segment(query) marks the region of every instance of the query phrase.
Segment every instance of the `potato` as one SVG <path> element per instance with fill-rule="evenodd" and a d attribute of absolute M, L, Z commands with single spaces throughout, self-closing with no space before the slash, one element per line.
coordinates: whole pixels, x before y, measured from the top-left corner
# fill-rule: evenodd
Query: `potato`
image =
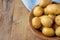
<path fill-rule="evenodd" d="M 60 25 L 57 29 L 56 27 L 55 34 L 58 36 L 60 36 Z"/>
<path fill-rule="evenodd" d="M 39 2 L 39 6 L 44 7 L 45 7 L 53 2 L 51 1 L 53 0 L 40 0 Z"/>
<path fill-rule="evenodd" d="M 59 24 L 60 26 L 60 15 L 58 15 L 57 17 L 56 15 L 55 22 L 58 26 Z"/>
<path fill-rule="evenodd" d="M 38 6 L 36 7 L 35 7 L 33 11 L 33 15 L 37 17 L 42 15 L 43 13 L 43 8 L 42 8 Z"/>
<path fill-rule="evenodd" d="M 33 27 L 37 29 L 41 27 L 41 22 L 39 17 L 35 17 L 32 19 L 32 23 Z"/>
<path fill-rule="evenodd" d="M 60 6 L 59 6 L 56 4 L 52 4 L 48 5 L 44 10 L 44 13 L 47 14 L 56 14 L 54 15 L 60 14 Z"/>
<path fill-rule="evenodd" d="M 53 21 L 55 19 L 55 15 L 48 15 Z"/>
<path fill-rule="evenodd" d="M 45 15 L 41 17 L 41 24 L 46 27 L 51 27 L 53 23 L 53 21 L 49 16 Z"/>
<path fill-rule="evenodd" d="M 45 27 L 44 29 L 43 27 L 42 33 L 46 36 L 54 36 L 54 32 L 53 28 L 49 28 Z"/>

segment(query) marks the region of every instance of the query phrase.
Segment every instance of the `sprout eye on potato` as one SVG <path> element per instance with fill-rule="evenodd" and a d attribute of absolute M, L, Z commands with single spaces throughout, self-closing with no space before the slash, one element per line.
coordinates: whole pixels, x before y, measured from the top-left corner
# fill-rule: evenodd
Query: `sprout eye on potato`
<path fill-rule="evenodd" d="M 42 15 L 43 13 L 43 8 L 42 8 L 38 6 L 34 8 L 33 12 L 34 16 L 38 16 L 37 17 Z"/>
<path fill-rule="evenodd" d="M 53 28 L 45 28 L 47 27 L 43 28 L 42 33 L 46 36 L 54 36 L 54 32 Z"/>
<path fill-rule="evenodd" d="M 56 14 L 54 15 L 60 14 L 60 6 L 59 6 L 56 4 L 51 4 L 47 6 L 44 10 L 45 14 Z"/>
<path fill-rule="evenodd" d="M 40 5 L 38 6 L 45 7 L 53 2 L 51 1 L 53 0 L 40 0 L 39 4 Z"/>
<path fill-rule="evenodd" d="M 47 27 L 51 27 L 53 23 L 53 20 L 49 17 L 45 15 L 46 16 L 42 16 L 41 18 L 41 22 L 43 26 Z"/>
<path fill-rule="evenodd" d="M 32 23 L 33 27 L 37 29 L 41 27 L 40 17 L 39 19 L 39 17 L 35 17 L 32 19 Z"/>

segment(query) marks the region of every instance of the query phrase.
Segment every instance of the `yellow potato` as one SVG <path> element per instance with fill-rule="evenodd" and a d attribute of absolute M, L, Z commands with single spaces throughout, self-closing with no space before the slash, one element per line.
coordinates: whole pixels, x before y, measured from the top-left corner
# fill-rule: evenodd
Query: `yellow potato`
<path fill-rule="evenodd" d="M 39 6 L 44 7 L 45 7 L 53 2 L 51 1 L 53 0 L 40 0 L 39 2 Z"/>
<path fill-rule="evenodd" d="M 56 4 L 52 4 L 48 5 L 44 10 L 44 13 L 47 14 L 56 14 L 54 15 L 60 14 L 60 6 L 59 6 Z"/>
<path fill-rule="evenodd" d="M 47 27 L 51 27 L 53 23 L 53 21 L 49 16 L 45 15 L 41 17 L 41 22 L 43 26 Z"/>
<path fill-rule="evenodd" d="M 60 25 L 57 29 L 56 27 L 55 34 L 58 36 L 60 36 Z"/>
<path fill-rule="evenodd" d="M 43 13 L 43 9 L 40 7 L 38 6 L 34 8 L 33 12 L 34 16 L 36 16 L 37 17 L 42 15 Z"/>
<path fill-rule="evenodd" d="M 54 36 L 54 32 L 53 28 L 45 28 L 47 27 L 43 28 L 42 33 L 46 36 Z"/>
<path fill-rule="evenodd" d="M 32 23 L 33 27 L 37 29 L 41 27 L 41 22 L 39 17 L 35 17 L 32 19 Z"/>
<path fill-rule="evenodd" d="M 58 15 L 57 17 L 56 15 L 55 22 L 58 26 L 59 24 L 60 26 L 60 15 Z"/>
<path fill-rule="evenodd" d="M 55 19 L 55 15 L 48 15 L 53 21 Z"/>

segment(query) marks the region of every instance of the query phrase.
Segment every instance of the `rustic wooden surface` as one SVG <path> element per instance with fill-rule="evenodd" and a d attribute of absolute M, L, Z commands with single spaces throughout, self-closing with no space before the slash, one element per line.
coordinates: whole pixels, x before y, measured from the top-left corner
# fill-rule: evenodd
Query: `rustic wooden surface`
<path fill-rule="evenodd" d="M 0 20 L 0 40 L 42 40 L 32 34 L 32 32 L 31 32 L 28 24 L 29 11 L 25 7 L 23 4 L 21 0 L 14 0 L 14 13 L 13 13 L 13 20 L 11 18 L 12 17 L 12 14 L 10 14 L 10 12 L 9 13 L 7 13 L 7 16 L 6 13 L 4 11 L 5 15 L 3 14 L 3 16 L 2 17 L 4 17 Z M 1 0 L 0 0 L 0 10 L 3 7 L 1 6 L 2 4 L 1 4 Z M 11 11 L 11 10 L 8 10 Z M 1 16 L 1 13 L 0 13 Z M 6 10 L 4 9 L 4 10 Z M 3 23 L 1 24 L 1 23 Z M 11 25 L 11 24 L 13 24 Z M 12 0 L 11 1 L 12 1 Z M 4 3 L 5 4 L 5 3 Z M 9 4 L 8 4 L 9 5 Z M 5 7 L 4 7 L 5 8 Z M 11 19 L 11 20 L 10 19 Z M 12 22 L 13 21 L 13 22 Z M 1 26 L 2 25 L 2 26 Z"/>
<path fill-rule="evenodd" d="M 11 35 L 11 39 L 14 40 L 42 40 L 32 34 L 32 32 L 30 31 L 28 23 L 29 11 L 26 9 L 21 0 L 15 0 L 15 7 L 14 11 L 13 22 Z"/>
<path fill-rule="evenodd" d="M 13 12 L 12 14 L 13 10 L 13 1 L 11 0 L 2 0 L 4 1 L 0 0 L 0 40 L 11 40 L 11 35 L 12 23 L 13 19 L 12 21 L 12 16 Z"/>

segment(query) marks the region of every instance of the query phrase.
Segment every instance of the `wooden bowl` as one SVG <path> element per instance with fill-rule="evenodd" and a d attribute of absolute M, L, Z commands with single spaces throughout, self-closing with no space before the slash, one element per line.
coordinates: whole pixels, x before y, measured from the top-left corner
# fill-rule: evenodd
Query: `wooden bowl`
<path fill-rule="evenodd" d="M 57 36 L 52 37 L 48 37 L 44 36 L 41 32 L 35 29 L 32 25 L 32 18 L 34 17 L 33 12 L 34 8 L 33 8 L 30 13 L 29 16 L 29 22 L 30 28 L 33 34 L 40 38 L 40 39 L 45 40 L 60 40 L 60 37 L 55 37 Z M 57 2 L 52 2 L 55 3 Z M 57 4 L 59 4 L 58 2 Z M 37 6 L 38 6 L 38 5 L 37 4 Z M 36 6 L 35 5 L 35 7 L 36 7 Z"/>

